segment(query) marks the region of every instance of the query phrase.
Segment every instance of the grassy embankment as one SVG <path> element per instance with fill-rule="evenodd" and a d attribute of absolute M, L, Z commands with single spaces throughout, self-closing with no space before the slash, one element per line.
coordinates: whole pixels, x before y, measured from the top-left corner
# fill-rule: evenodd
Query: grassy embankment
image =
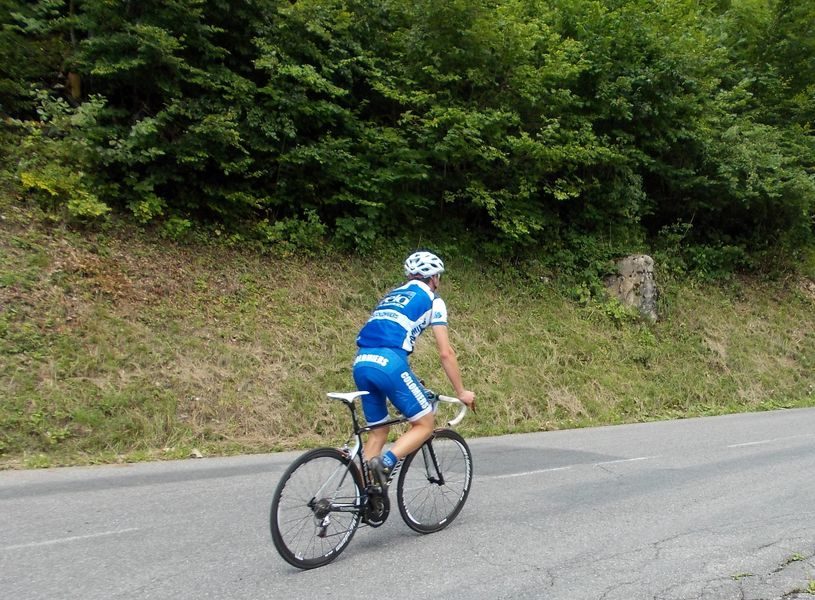
<path fill-rule="evenodd" d="M 83 233 L 35 224 L 23 209 L 5 202 L 0 209 L 0 467 L 29 467 L 186 457 L 194 447 L 206 455 L 277 450 L 341 442 L 348 423 L 343 407 L 324 399 L 323 391 L 351 389 L 350 370 L 356 332 L 379 295 L 400 279 L 399 262 L 346 257 L 316 261 L 274 258 L 225 248 L 179 246 L 132 232 Z M 479 411 L 460 427 L 467 436 L 488 435 L 787 407 L 815 405 L 815 293 L 800 283 L 730 282 L 725 286 L 662 282 L 661 319 L 655 326 L 624 318 L 610 305 L 578 306 L 539 277 L 508 275 L 504 270 L 470 265 L 446 255 L 449 268 L 442 291 L 451 312 L 451 335 L 468 385 L 478 393 Z M 414 366 L 433 388 L 449 393 L 428 333 L 415 353 Z"/>

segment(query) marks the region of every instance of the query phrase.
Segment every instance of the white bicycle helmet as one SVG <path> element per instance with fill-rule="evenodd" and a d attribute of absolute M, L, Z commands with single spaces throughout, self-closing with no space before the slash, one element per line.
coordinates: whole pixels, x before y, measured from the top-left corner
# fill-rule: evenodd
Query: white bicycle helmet
<path fill-rule="evenodd" d="M 404 269 L 406 276 L 417 275 L 428 278 L 444 272 L 444 265 L 441 259 L 432 253 L 425 251 L 419 251 L 412 254 L 405 260 Z"/>

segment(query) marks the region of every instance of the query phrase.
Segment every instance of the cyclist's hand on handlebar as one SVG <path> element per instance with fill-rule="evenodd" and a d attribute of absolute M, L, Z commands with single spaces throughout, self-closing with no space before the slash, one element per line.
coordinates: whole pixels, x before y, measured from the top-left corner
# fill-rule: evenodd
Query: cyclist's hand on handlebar
<path fill-rule="evenodd" d="M 475 394 L 471 391 L 465 390 L 460 394 L 458 395 L 458 399 L 465 404 L 468 408 L 474 412 L 476 412 Z"/>

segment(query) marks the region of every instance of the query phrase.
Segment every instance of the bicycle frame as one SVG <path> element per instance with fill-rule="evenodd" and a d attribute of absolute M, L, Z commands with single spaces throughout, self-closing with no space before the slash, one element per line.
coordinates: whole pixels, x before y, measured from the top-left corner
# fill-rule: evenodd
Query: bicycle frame
<path fill-rule="evenodd" d="M 327 529 L 330 523 L 330 514 L 334 512 L 355 513 L 365 510 L 371 490 L 372 479 L 370 470 L 364 458 L 362 450 L 363 444 L 362 435 L 373 430 L 407 422 L 406 418 L 402 417 L 389 420 L 389 421 L 370 426 L 360 426 L 354 402 L 357 395 L 333 393 L 328 396 L 343 401 L 350 410 L 353 427 L 353 434 L 340 450 L 348 456 L 350 460 L 346 467 L 338 467 L 316 492 L 308 504 L 320 521 L 320 531 L 317 537 L 325 537 Z M 323 492 L 326 488 L 330 489 L 338 474 L 342 473 L 338 485 L 333 488 L 338 490 L 348 475 L 355 460 L 358 460 L 365 487 L 365 495 L 352 503 L 344 502 L 338 502 L 332 494 L 329 501 L 323 500 L 317 501 L 316 498 L 323 497 Z M 401 469 L 401 460 L 388 478 L 388 484 Z M 353 438 L 355 442 L 353 447 L 349 447 L 348 443 Z M 438 464 L 434 463 L 435 471 L 439 471 Z"/>
<path fill-rule="evenodd" d="M 273 495 L 270 520 L 273 543 L 285 561 L 298 568 L 307 569 L 324 566 L 342 552 L 360 526 L 379 527 L 387 521 L 391 508 L 387 487 L 394 481 L 396 505 L 407 526 L 421 534 L 432 533 L 444 528 L 456 517 L 466 501 L 472 476 L 471 452 L 461 435 L 443 426 L 435 429 L 431 437 L 418 450 L 407 456 L 393 468 L 383 489 L 375 481 L 375 476 L 365 460 L 363 436 L 379 429 L 407 423 L 408 419 L 401 415 L 373 425 L 366 425 L 354 402 L 368 392 L 328 392 L 330 398 L 343 401 L 349 409 L 353 430 L 342 447 L 317 448 L 300 456 L 285 472 Z M 459 413 L 448 424 L 453 426 L 463 419 L 467 407 L 455 398 L 428 394 L 432 404 L 441 401 L 459 404 Z"/>
<path fill-rule="evenodd" d="M 351 414 L 353 433 L 342 449 L 348 456 L 351 462 L 358 460 L 364 483 L 367 489 L 371 486 L 372 482 L 371 474 L 362 452 L 363 444 L 362 435 L 374 430 L 409 422 L 405 416 L 399 417 L 377 424 L 361 426 L 357 414 L 355 400 L 368 393 L 360 390 L 360 392 L 344 393 L 333 392 L 327 394 L 329 398 L 340 400 L 347 406 Z M 431 444 L 425 444 L 420 447 L 428 470 L 427 477 L 431 482 L 444 485 L 444 478 L 439 467 L 436 456 Z M 467 409 L 457 398 L 431 393 L 431 398 L 434 403 L 441 401 L 460 405 L 458 414 L 448 424 L 453 426 L 462 420 Z M 402 461 L 400 461 L 390 474 L 388 483 L 393 480 L 401 468 Z M 337 510 L 354 510 L 347 509 L 341 505 L 337 505 Z M 432 465 L 435 473 L 431 473 L 428 465 Z M 353 439 L 353 447 L 347 444 Z"/>
<path fill-rule="evenodd" d="M 364 444 L 362 439 L 362 435 L 371 431 L 408 422 L 407 418 L 403 417 L 394 418 L 378 424 L 361 426 L 357 414 L 356 407 L 353 400 L 349 401 L 341 398 L 349 409 L 351 416 L 353 428 L 353 433 L 349 440 L 354 439 L 354 445 L 350 448 L 347 441 L 342 450 L 348 453 L 349 458 L 352 462 L 358 460 L 365 485 L 370 486 L 372 482 L 371 475 L 367 463 L 364 458 L 362 450 Z M 398 468 L 393 470 L 389 478 L 389 482 L 397 474 L 399 469 Z M 335 397 L 330 394 L 329 397 Z"/>

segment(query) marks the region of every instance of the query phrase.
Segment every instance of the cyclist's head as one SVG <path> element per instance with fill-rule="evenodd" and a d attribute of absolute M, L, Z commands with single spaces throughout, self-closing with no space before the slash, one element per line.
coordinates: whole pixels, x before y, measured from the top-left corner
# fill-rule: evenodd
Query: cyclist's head
<path fill-rule="evenodd" d="M 420 279 L 425 280 L 444 272 L 444 265 L 441 259 L 434 254 L 426 251 L 417 251 L 412 254 L 405 260 L 404 267 L 405 275 L 410 279 Z"/>

